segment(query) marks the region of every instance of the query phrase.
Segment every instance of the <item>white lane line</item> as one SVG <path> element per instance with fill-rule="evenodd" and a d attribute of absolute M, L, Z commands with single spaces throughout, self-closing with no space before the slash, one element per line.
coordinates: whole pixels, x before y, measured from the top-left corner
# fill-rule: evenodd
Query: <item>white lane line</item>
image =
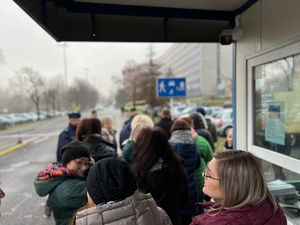
<path fill-rule="evenodd" d="M 45 136 L 47 137 L 40 138 L 39 140 L 34 141 L 34 144 L 36 144 L 45 140 L 49 138 L 49 136 Z"/>
<path fill-rule="evenodd" d="M 39 138 L 38 135 L 37 137 L 34 137 L 24 140 L 28 143 L 35 140 Z"/>

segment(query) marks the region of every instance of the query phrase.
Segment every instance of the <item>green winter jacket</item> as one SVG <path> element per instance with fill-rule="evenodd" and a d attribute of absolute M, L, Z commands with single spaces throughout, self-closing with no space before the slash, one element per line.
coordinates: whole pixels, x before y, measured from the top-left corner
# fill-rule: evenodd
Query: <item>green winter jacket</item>
<path fill-rule="evenodd" d="M 207 163 L 208 162 L 212 160 L 213 156 L 212 157 L 213 152 L 209 143 L 206 139 L 198 135 L 193 139 L 195 141 L 201 154 L 201 164 L 199 168 L 195 171 L 197 186 L 198 190 L 202 189 L 204 185 L 204 179 L 202 175 L 203 172 L 206 167 Z"/>
<path fill-rule="evenodd" d="M 128 142 L 126 144 L 123 148 L 123 160 L 130 166 L 132 162 L 132 153 L 134 148 L 135 142 L 132 140 L 128 140 Z"/>
<path fill-rule="evenodd" d="M 53 179 L 45 180 L 40 181 L 40 180 L 35 179 L 34 184 L 37 194 L 42 197 L 49 194 L 49 201 L 51 209 L 53 213 L 56 225 L 68 225 L 73 215 L 76 211 L 87 203 L 87 198 L 86 177 L 82 178 L 76 177 L 70 177 L 67 176 L 63 177 L 58 177 Z"/>

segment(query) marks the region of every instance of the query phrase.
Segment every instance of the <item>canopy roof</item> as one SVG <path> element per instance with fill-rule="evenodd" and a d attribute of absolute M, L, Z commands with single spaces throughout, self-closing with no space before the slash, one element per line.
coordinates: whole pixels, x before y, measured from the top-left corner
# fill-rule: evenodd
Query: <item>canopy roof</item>
<path fill-rule="evenodd" d="M 99 41 L 140 42 L 218 42 L 220 33 L 226 29 L 232 29 L 234 25 L 235 16 L 243 12 L 258 0 L 148 0 L 45 0 L 14 0 L 19 6 L 47 32 L 57 41 Z"/>

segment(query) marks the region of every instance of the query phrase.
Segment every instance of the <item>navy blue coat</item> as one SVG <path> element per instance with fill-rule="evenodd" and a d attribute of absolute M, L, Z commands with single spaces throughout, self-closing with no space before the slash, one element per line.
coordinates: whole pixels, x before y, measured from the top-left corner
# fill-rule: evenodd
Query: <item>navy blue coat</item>
<path fill-rule="evenodd" d="M 77 126 L 72 126 L 74 125 L 69 124 L 69 126 L 62 131 L 59 136 L 57 151 L 57 162 L 61 163 L 62 154 L 61 156 L 61 151 L 62 147 L 63 147 L 69 143 L 75 138 L 76 134 L 76 130 Z"/>
<path fill-rule="evenodd" d="M 122 129 L 120 133 L 120 137 L 119 142 L 120 140 L 119 144 L 120 142 L 120 147 L 122 150 L 124 146 L 122 146 L 123 141 L 124 141 L 130 137 L 131 131 L 131 120 L 126 120 L 128 121 L 125 121 Z"/>
<path fill-rule="evenodd" d="M 200 167 L 200 162 L 201 164 L 200 158 L 201 156 L 197 146 L 196 143 L 180 143 L 170 142 L 171 145 L 174 150 L 184 161 L 184 167 L 188 175 L 189 185 L 190 194 L 190 198 L 188 206 L 180 210 L 181 217 L 184 217 L 196 215 L 197 211 L 197 209 L 196 205 L 198 197 L 197 192 L 197 185 L 196 181 L 195 170 Z"/>

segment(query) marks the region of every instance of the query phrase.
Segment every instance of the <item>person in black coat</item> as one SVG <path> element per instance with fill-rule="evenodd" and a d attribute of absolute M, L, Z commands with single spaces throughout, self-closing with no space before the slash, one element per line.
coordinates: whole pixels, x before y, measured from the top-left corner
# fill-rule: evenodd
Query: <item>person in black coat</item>
<path fill-rule="evenodd" d="M 194 121 L 194 129 L 198 134 L 200 136 L 204 137 L 209 143 L 213 151 L 215 150 L 214 142 L 213 138 L 211 134 L 208 130 L 205 129 L 204 123 L 201 116 L 196 112 L 197 113 L 192 113 L 188 116 Z"/>
<path fill-rule="evenodd" d="M 173 225 L 181 225 L 180 209 L 185 207 L 189 202 L 189 185 L 187 175 L 183 165 L 183 161 L 173 150 L 169 142 L 165 131 L 159 127 L 149 128 L 151 127 L 144 127 L 141 131 L 137 138 L 133 151 L 131 167 L 136 179 L 138 189 L 144 193 L 150 193 L 153 197 L 157 205 L 166 211 L 171 220 Z"/>
<path fill-rule="evenodd" d="M 96 162 L 102 159 L 110 157 L 117 157 L 117 153 L 115 151 L 113 143 L 111 143 L 106 140 L 102 137 L 100 136 L 101 132 L 101 123 L 99 119 L 93 118 L 88 118 L 81 120 L 81 121 L 78 126 L 78 128 L 76 132 L 76 140 L 82 141 L 84 143 L 88 146 L 91 153 L 91 156 L 95 161 Z"/>
<path fill-rule="evenodd" d="M 165 130 L 168 136 L 168 138 L 169 140 L 171 136 L 170 131 L 171 128 L 174 122 L 173 121 L 171 118 L 171 114 L 169 109 L 167 107 L 163 108 L 160 114 L 161 120 L 157 123 L 154 125 L 160 127 L 164 130 Z"/>

